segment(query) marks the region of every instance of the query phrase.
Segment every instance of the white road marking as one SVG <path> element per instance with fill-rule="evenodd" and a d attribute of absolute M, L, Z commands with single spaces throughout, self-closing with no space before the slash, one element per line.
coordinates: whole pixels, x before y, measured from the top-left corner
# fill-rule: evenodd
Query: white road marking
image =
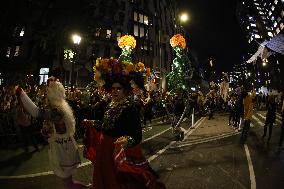
<path fill-rule="evenodd" d="M 266 120 L 266 116 L 261 115 L 263 114 L 258 113 L 257 114 L 265 120 Z M 278 119 L 276 119 L 276 122 L 279 124 L 281 124 L 281 121 Z"/>
<path fill-rule="evenodd" d="M 47 172 L 42 172 L 33 174 L 29 174 L 13 176 L 0 176 L 0 178 L 1 180 L 6 179 L 14 179 L 29 178 L 43 176 L 51 175 L 54 174 L 53 171 L 45 171 Z M 146 142 L 155 138 L 161 135 L 171 129 L 171 127 L 169 128 L 164 130 L 142 141 L 142 143 Z M 92 164 L 92 162 L 90 161 L 85 161 L 87 162 L 82 163 L 77 167 L 81 168 L 79 167 L 84 167 Z M 82 145 L 78 145 L 78 148 L 82 148 L 84 146 Z M 196 122 L 197 123 L 199 123 L 197 122 L 201 120 L 200 119 Z M 184 119 L 183 121 L 185 121 Z"/>
<path fill-rule="evenodd" d="M 164 148 L 160 150 L 155 154 L 151 156 L 147 159 L 149 163 L 150 162 L 152 161 L 162 154 L 174 144 L 178 141 L 173 141 L 171 142 L 166 146 Z M 192 132 L 196 130 L 206 118 L 204 117 L 202 118 L 196 122 L 193 126 L 195 126 L 193 127 L 195 128 L 190 130 L 190 128 L 188 129 L 186 134 L 184 138 L 185 139 L 187 139 L 190 134 L 192 134 Z"/>
<path fill-rule="evenodd" d="M 141 142 L 144 143 L 150 140 L 152 140 L 152 139 L 157 137 L 161 135 L 171 129 L 171 127 L 169 128 L 164 130 L 146 139 Z"/>
<path fill-rule="evenodd" d="M 256 180 L 254 171 L 253 166 L 253 165 L 250 154 L 247 144 L 244 145 L 244 146 L 247 159 L 248 163 L 249 171 L 250 176 L 251 186 L 250 188 L 252 189 L 256 189 Z"/>
<path fill-rule="evenodd" d="M 171 148 L 179 148 L 187 146 L 191 146 L 193 145 L 205 143 L 214 141 L 226 138 L 237 135 L 241 132 L 233 132 L 235 133 L 223 134 L 215 136 L 200 140 L 196 141 L 190 141 L 187 143 L 185 143 Z"/>

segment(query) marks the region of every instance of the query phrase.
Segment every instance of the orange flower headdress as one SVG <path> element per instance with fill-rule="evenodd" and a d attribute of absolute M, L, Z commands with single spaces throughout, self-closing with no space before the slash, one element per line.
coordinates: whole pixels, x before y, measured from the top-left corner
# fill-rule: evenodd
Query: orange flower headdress
<path fill-rule="evenodd" d="M 93 68 L 94 72 L 94 79 L 100 87 L 108 88 L 111 87 L 112 83 L 117 81 L 122 80 L 126 81 L 133 89 L 137 87 L 145 91 L 144 84 L 144 79 L 146 70 L 144 64 L 140 62 L 136 64 L 132 63 L 131 59 L 129 59 L 132 50 L 136 45 L 136 41 L 134 37 L 130 35 L 122 36 L 118 42 L 118 46 L 123 50 L 122 54 L 119 59 L 111 58 L 97 58 L 96 62 Z"/>

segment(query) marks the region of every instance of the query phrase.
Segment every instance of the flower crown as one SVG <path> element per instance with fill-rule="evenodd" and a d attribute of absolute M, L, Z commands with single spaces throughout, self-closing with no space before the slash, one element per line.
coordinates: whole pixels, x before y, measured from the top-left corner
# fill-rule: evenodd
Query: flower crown
<path fill-rule="evenodd" d="M 114 78 L 122 78 L 127 79 L 130 83 L 131 87 L 134 88 L 138 87 L 141 89 L 145 90 L 144 85 L 150 75 L 150 68 L 145 68 L 145 65 L 141 62 L 136 63 L 132 63 L 130 56 L 132 49 L 134 49 L 136 45 L 136 41 L 134 37 L 129 35 L 126 35 L 121 37 L 118 43 L 119 47 L 122 48 L 122 54 L 119 59 L 111 58 L 97 58 L 95 64 L 93 68 L 94 72 L 94 79 L 97 83 L 98 86 L 103 87 L 107 85 L 110 81 L 114 80 Z"/>

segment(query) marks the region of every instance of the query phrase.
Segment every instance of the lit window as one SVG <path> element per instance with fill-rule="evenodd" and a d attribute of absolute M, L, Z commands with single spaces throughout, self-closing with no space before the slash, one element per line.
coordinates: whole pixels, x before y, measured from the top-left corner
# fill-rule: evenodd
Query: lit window
<path fill-rule="evenodd" d="M 249 29 L 249 26 L 247 26 L 247 29 Z"/>
<path fill-rule="evenodd" d="M 280 31 L 280 29 L 278 27 L 276 30 L 277 35 Z"/>
<path fill-rule="evenodd" d="M 23 27 L 20 33 L 20 36 L 24 36 L 24 29 Z"/>
<path fill-rule="evenodd" d="M 111 30 L 107 30 L 106 38 L 110 39 L 111 37 Z"/>
<path fill-rule="evenodd" d="M 96 37 L 99 37 L 100 36 L 100 32 L 101 28 L 97 28 L 95 34 Z"/>
<path fill-rule="evenodd" d="M 259 7 L 256 8 L 259 10 L 261 10 L 261 8 Z"/>
<path fill-rule="evenodd" d="M 272 32 L 268 32 L 268 36 L 273 37 L 273 33 Z"/>
<path fill-rule="evenodd" d="M 280 23 L 280 29 L 282 30 L 284 28 L 284 24 L 282 23 Z"/>
<path fill-rule="evenodd" d="M 140 27 L 140 37 L 144 37 L 144 27 Z"/>
<path fill-rule="evenodd" d="M 262 15 L 265 14 L 261 11 L 258 12 Z"/>
<path fill-rule="evenodd" d="M 271 9 L 273 12 L 275 8 L 275 6 L 272 6 Z"/>
<path fill-rule="evenodd" d="M 118 42 L 121 36 L 121 32 L 117 32 L 117 40 Z"/>
<path fill-rule="evenodd" d="M 275 17 L 273 16 L 272 15 L 271 20 L 274 21 Z"/>
<path fill-rule="evenodd" d="M 6 54 L 6 58 L 7 56 L 9 59 L 11 52 L 11 47 L 8 47 Z"/>
<path fill-rule="evenodd" d="M 256 34 L 253 36 L 258 39 L 260 38 L 260 35 Z"/>
<path fill-rule="evenodd" d="M 270 12 L 269 10 L 269 17 L 272 13 L 271 10 Z"/>
<path fill-rule="evenodd" d="M 274 3 L 275 4 L 279 3 L 278 2 L 278 0 L 275 0 Z M 283 3 L 283 0 L 282 1 Z"/>
<path fill-rule="evenodd" d="M 134 21 L 138 21 L 137 16 L 138 16 L 137 12 L 134 12 Z"/>
<path fill-rule="evenodd" d="M 277 22 L 274 22 L 273 26 L 276 27 L 277 26 Z"/>
<path fill-rule="evenodd" d="M 251 24 L 252 27 L 256 27 L 256 24 L 252 23 Z"/>
<path fill-rule="evenodd" d="M 139 14 L 139 22 L 142 23 L 143 23 L 143 15 L 141 14 Z"/>
<path fill-rule="evenodd" d="M 138 25 L 134 25 L 134 36 L 139 36 Z"/>
<path fill-rule="evenodd" d="M 21 46 L 16 46 L 14 56 L 18 56 L 19 55 L 20 47 Z"/>
<path fill-rule="evenodd" d="M 149 16 L 144 16 L 144 24 L 147 25 L 149 24 L 148 17 Z"/>

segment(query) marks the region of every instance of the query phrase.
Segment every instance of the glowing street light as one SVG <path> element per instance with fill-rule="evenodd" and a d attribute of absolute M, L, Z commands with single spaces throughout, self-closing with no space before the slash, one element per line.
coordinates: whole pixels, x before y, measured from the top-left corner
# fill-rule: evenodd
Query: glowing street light
<path fill-rule="evenodd" d="M 79 35 L 75 34 L 73 36 L 72 34 L 72 39 L 74 44 L 79 45 L 81 41 L 81 37 Z"/>
<path fill-rule="evenodd" d="M 180 16 L 180 22 L 185 22 L 189 20 L 189 17 L 187 13 L 182 13 Z"/>

